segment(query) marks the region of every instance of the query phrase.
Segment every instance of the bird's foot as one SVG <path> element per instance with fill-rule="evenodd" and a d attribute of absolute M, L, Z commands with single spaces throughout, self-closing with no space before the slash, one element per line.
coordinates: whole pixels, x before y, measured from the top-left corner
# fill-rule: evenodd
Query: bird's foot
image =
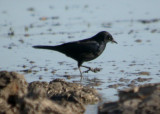
<path fill-rule="evenodd" d="M 93 68 L 85 66 L 82 67 L 84 67 L 88 69 L 89 70 L 84 71 L 84 73 L 89 73 L 87 72 L 91 71 L 95 73 L 98 72 L 103 68 Z"/>

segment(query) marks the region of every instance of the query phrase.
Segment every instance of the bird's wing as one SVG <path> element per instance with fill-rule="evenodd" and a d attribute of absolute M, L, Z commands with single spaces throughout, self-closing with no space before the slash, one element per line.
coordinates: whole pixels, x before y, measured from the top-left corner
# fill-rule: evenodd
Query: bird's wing
<path fill-rule="evenodd" d="M 89 41 L 87 42 L 75 42 L 67 43 L 63 45 L 65 48 L 65 49 L 74 53 L 92 53 L 98 50 L 99 48 L 99 43 L 98 43 L 95 41 Z"/>

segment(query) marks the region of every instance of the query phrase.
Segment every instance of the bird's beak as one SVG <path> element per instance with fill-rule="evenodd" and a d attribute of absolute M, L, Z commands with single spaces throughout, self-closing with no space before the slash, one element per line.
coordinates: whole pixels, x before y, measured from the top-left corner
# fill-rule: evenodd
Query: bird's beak
<path fill-rule="evenodd" d="M 118 44 L 114 39 L 110 42 Z"/>

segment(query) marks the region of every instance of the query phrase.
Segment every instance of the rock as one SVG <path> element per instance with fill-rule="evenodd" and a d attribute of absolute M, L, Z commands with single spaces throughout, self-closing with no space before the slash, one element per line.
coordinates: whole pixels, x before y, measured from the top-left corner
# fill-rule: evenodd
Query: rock
<path fill-rule="evenodd" d="M 100 106 L 99 107 L 99 114 L 133 114 L 158 114 L 160 111 L 160 83 L 156 83 L 158 84 L 147 84 L 142 86 L 131 88 L 133 89 L 122 90 L 124 91 L 119 91 L 119 101 L 116 102 L 106 103 Z"/>
<path fill-rule="evenodd" d="M 154 93 L 150 96 L 148 98 L 144 99 L 145 100 L 138 105 L 138 109 L 136 111 L 137 114 L 144 114 L 148 113 L 152 114 L 156 114 L 160 113 L 160 87 L 159 85 L 159 90 L 154 91 Z"/>
<path fill-rule="evenodd" d="M 17 73 L 13 72 L 1 71 L 0 74 L 0 113 L 18 113 L 18 108 L 15 108 L 17 103 L 18 103 L 20 98 L 22 98 L 26 93 L 27 95 L 27 87 L 28 85 L 24 78 L 25 77 Z"/>
<path fill-rule="evenodd" d="M 29 87 L 30 92 L 32 93 L 34 87 L 43 87 L 46 92 L 48 98 L 52 100 L 62 106 L 66 108 L 71 108 L 73 113 L 84 113 L 85 109 L 84 104 L 94 103 L 100 100 L 99 96 L 96 90 L 95 89 L 84 86 L 81 85 L 81 84 L 66 82 L 64 80 L 60 79 L 55 79 L 49 83 L 45 82 L 41 82 L 37 81 L 30 83 L 28 89 Z M 34 95 L 32 94 L 31 94 L 32 96 Z"/>
<path fill-rule="evenodd" d="M 65 111 L 65 114 L 72 114 L 76 113 L 72 111 L 70 107 L 67 108 L 62 106 L 55 102 L 54 102 L 47 98 L 47 96 L 45 88 L 40 86 L 36 86 L 32 87 L 32 88 L 27 95 L 27 97 L 25 97 L 21 100 L 20 105 L 21 106 L 20 110 L 19 110 L 21 114 L 23 113 L 24 114 L 64 114 Z"/>
<path fill-rule="evenodd" d="M 64 80 L 58 79 L 56 79 L 54 80 L 49 83 L 48 94 L 49 98 L 57 100 L 55 99 L 64 99 L 68 101 L 83 103 L 85 104 L 94 103 L 100 100 L 99 97 L 99 96 L 96 90 L 92 88 L 86 86 L 82 86 L 81 84 L 66 82 Z"/>
<path fill-rule="evenodd" d="M 36 81 L 29 84 L 25 81 L 24 76 L 14 72 L 0 71 L 0 114 L 49 114 L 47 113 L 56 114 L 81 114 L 85 112 L 85 109 L 84 104 L 93 103 L 99 101 L 99 96 L 96 90 L 95 89 L 80 85 L 80 84 L 65 82 L 66 81 L 60 79 L 56 79 L 50 82 L 51 83 L 45 82 Z"/>

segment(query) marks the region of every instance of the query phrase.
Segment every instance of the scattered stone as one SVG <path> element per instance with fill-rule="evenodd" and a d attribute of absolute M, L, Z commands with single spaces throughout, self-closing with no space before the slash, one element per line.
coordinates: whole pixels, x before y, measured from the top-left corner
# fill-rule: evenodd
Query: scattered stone
<path fill-rule="evenodd" d="M 135 42 L 140 43 L 143 41 L 141 39 L 137 39 L 136 41 L 135 39 Z"/>
<path fill-rule="evenodd" d="M 14 36 L 14 32 L 12 32 L 14 31 L 10 32 L 9 31 L 8 36 Z"/>
<path fill-rule="evenodd" d="M 131 30 L 127 33 L 130 34 L 134 32 L 134 30 Z"/>
<path fill-rule="evenodd" d="M 8 36 L 14 36 L 15 34 L 12 27 L 11 29 L 10 27 L 8 34 Z"/>
<path fill-rule="evenodd" d="M 49 18 L 47 17 L 40 17 L 39 20 L 44 21 L 45 21 Z"/>
<path fill-rule="evenodd" d="M 132 80 L 130 84 L 128 84 L 128 87 L 135 87 L 137 83 L 135 80 Z"/>
<path fill-rule="evenodd" d="M 131 74 L 140 75 L 144 75 L 149 76 L 150 74 L 150 72 L 142 71 L 137 73 L 133 73 Z"/>
<path fill-rule="evenodd" d="M 102 27 L 107 28 L 111 28 L 112 27 L 112 23 L 102 23 Z"/>
<path fill-rule="evenodd" d="M 69 75 L 64 75 L 65 78 L 69 79 L 73 78 Z"/>
<path fill-rule="evenodd" d="M 24 28 L 24 29 L 26 33 L 29 29 L 26 25 Z"/>
<path fill-rule="evenodd" d="M 32 69 L 28 69 L 24 70 L 21 70 L 21 72 L 28 73 L 32 73 Z"/>
<path fill-rule="evenodd" d="M 135 81 L 140 82 L 149 81 L 153 79 L 151 78 L 144 78 L 138 77 L 140 78 L 135 79 Z"/>
<path fill-rule="evenodd" d="M 36 63 L 33 61 L 28 62 L 31 64 Z"/>
<path fill-rule="evenodd" d="M 93 86 L 100 86 L 102 83 L 105 83 L 101 80 L 97 78 L 93 78 L 93 79 L 87 79 L 87 82 L 86 83 L 87 83 L 87 86 L 91 86 L 92 88 Z M 88 82 L 88 83 L 87 82 Z"/>
<path fill-rule="evenodd" d="M 158 31 L 157 29 L 153 29 L 152 31 L 151 29 L 151 33 L 154 33 Z"/>
<path fill-rule="evenodd" d="M 145 75 L 149 76 L 150 74 L 150 72 L 147 72 L 143 71 L 138 73 L 140 75 Z"/>
<path fill-rule="evenodd" d="M 124 72 L 124 70 L 120 70 L 120 72 Z"/>
<path fill-rule="evenodd" d="M 52 74 L 55 74 L 56 72 L 56 70 L 51 71 Z"/>
<path fill-rule="evenodd" d="M 151 42 L 151 40 L 146 40 L 146 42 Z"/>
<path fill-rule="evenodd" d="M 56 19 L 60 19 L 59 18 L 58 16 L 54 16 L 50 18 L 54 20 Z"/>
<path fill-rule="evenodd" d="M 147 24 L 156 22 L 160 21 L 160 19 L 156 19 L 144 20 L 143 19 L 138 21 L 144 24 Z"/>
<path fill-rule="evenodd" d="M 35 11 L 36 10 L 32 7 L 28 8 L 27 10 L 31 12 Z"/>
<path fill-rule="evenodd" d="M 25 42 L 23 41 L 25 40 L 21 39 L 18 41 L 23 44 Z"/>
<path fill-rule="evenodd" d="M 23 35 L 26 37 L 29 37 L 31 35 L 27 33 Z"/>
<path fill-rule="evenodd" d="M 137 64 L 133 63 L 131 64 L 127 65 L 129 66 L 135 66 Z"/>
<path fill-rule="evenodd" d="M 120 78 L 119 81 L 121 82 L 125 82 L 126 83 L 130 81 L 130 79 L 128 79 Z"/>
<path fill-rule="evenodd" d="M 48 69 L 46 68 L 44 68 L 44 71 L 48 71 Z"/>
<path fill-rule="evenodd" d="M 115 89 L 119 87 L 124 86 L 124 84 L 120 83 L 119 84 L 115 84 L 107 86 L 110 88 L 115 88 Z"/>
<path fill-rule="evenodd" d="M 42 76 L 39 76 L 39 80 L 42 80 L 43 79 Z"/>

